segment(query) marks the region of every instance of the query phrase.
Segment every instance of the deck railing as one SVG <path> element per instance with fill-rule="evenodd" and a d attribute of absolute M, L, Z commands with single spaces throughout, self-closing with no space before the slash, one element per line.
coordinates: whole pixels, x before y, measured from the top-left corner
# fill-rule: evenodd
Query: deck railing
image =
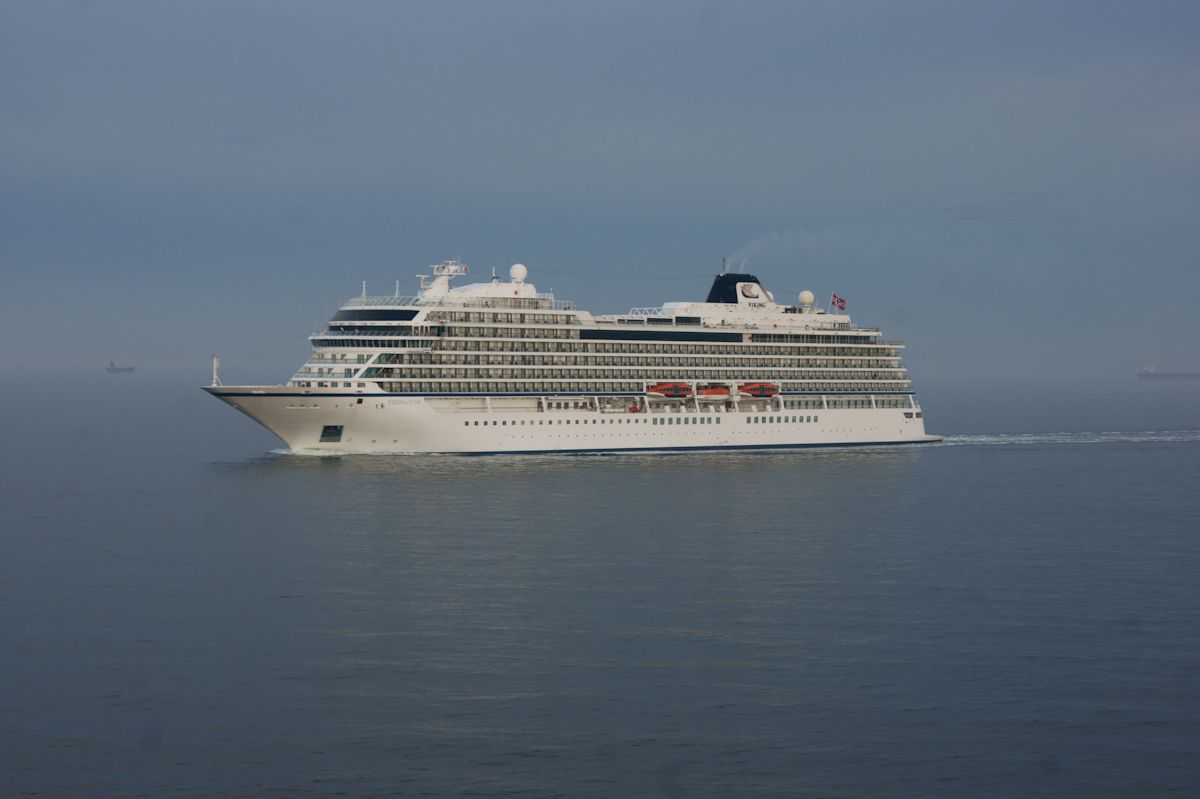
<path fill-rule="evenodd" d="M 445 295 L 430 297 L 389 295 L 352 297 L 344 302 L 342 307 L 385 306 L 430 307 L 456 307 L 515 308 L 561 310 L 577 310 L 574 302 L 556 300 L 552 294 L 539 293 L 531 297 L 490 297 Z"/>

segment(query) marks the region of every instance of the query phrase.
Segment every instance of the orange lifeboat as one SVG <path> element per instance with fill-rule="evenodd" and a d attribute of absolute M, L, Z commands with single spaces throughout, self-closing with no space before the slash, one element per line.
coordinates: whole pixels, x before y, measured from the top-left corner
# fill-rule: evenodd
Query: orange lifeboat
<path fill-rule="evenodd" d="M 700 399 L 721 401 L 730 397 L 731 392 L 729 386 L 719 385 L 706 385 L 699 388 L 696 395 Z"/>
<path fill-rule="evenodd" d="M 738 387 L 741 394 L 759 398 L 776 396 L 781 392 L 778 385 L 766 382 L 749 382 Z"/>
<path fill-rule="evenodd" d="M 689 384 L 681 382 L 662 382 L 651 386 L 646 389 L 646 394 L 653 396 L 671 398 L 682 398 L 691 396 L 692 390 Z"/>

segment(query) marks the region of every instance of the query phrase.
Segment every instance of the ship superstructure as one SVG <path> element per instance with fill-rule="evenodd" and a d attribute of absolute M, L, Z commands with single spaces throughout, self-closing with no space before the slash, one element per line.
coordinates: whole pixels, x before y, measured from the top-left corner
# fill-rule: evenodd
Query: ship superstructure
<path fill-rule="evenodd" d="M 753 274 L 718 274 L 704 302 L 671 302 L 618 315 L 594 315 L 535 289 L 521 263 L 509 269 L 509 279 L 452 287 L 452 280 L 468 273 L 464 264 L 448 260 L 421 277 L 417 296 L 360 296 L 345 302 L 321 332 L 312 335 L 309 359 L 285 386 L 223 386 L 216 377 L 206 390 L 268 427 L 294 452 L 389 453 L 471 453 L 748 448 L 914 443 L 941 440 L 925 433 L 923 416 L 900 358 L 901 343 L 883 340 L 879 329 L 856 327 L 847 314 L 819 308 L 811 291 L 800 292 L 796 306 L 780 304 Z"/>

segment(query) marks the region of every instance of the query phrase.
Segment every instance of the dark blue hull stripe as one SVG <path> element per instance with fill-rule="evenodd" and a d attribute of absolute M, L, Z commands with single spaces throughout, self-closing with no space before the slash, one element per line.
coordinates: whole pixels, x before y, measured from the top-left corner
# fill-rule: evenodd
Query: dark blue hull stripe
<path fill-rule="evenodd" d="M 941 438 L 930 440 L 913 440 L 870 442 L 741 445 L 728 445 L 724 446 L 706 445 L 678 447 L 596 448 L 567 449 L 472 451 L 450 452 L 436 451 L 414 453 L 410 452 L 365 452 L 339 452 L 335 450 L 306 449 L 298 453 L 317 452 L 346 456 L 413 455 L 487 456 L 535 455 L 630 454 L 668 452 L 710 452 L 731 451 L 830 448 L 916 445 L 940 443 Z"/>
<path fill-rule="evenodd" d="M 594 397 L 598 396 L 638 398 L 646 395 L 626 392 L 536 392 L 510 393 L 452 393 L 442 394 L 420 393 L 388 393 L 366 392 L 337 393 L 327 392 L 236 392 L 211 391 L 211 386 L 204 386 L 203 389 L 217 397 L 308 397 L 312 398 L 335 397 L 378 398 L 411 397 L 445 398 L 502 397 Z M 827 391 L 806 393 L 782 393 L 778 396 L 785 398 L 846 395 L 859 396 L 886 396 L 890 395 L 907 396 L 914 395 L 915 391 L 905 392 L 885 391 Z M 770 399 L 770 397 L 754 397 L 753 399 Z"/>

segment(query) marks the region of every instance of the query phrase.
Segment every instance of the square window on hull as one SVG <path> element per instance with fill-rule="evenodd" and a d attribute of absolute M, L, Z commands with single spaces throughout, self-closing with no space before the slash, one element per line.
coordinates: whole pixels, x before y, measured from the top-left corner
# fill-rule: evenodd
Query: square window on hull
<path fill-rule="evenodd" d="M 340 425 L 323 425 L 320 442 L 341 442 L 344 426 Z"/>

